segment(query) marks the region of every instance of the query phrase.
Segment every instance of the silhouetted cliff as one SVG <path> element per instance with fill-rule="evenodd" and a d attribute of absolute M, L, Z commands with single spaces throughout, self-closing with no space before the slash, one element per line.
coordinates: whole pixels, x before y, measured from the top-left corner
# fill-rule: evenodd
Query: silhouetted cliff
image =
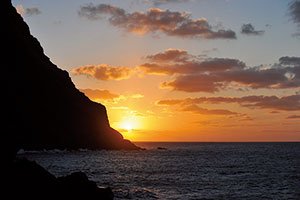
<path fill-rule="evenodd" d="M 110 127 L 105 107 L 98 103 L 93 102 L 75 87 L 66 71 L 60 69 L 50 61 L 50 59 L 44 54 L 43 49 L 36 38 L 31 35 L 29 28 L 22 18 L 16 11 L 9 0 L 2 0 L 0 3 L 2 51 L 1 65 L 2 71 L 1 77 L 2 87 L 2 120 L 3 135 L 4 140 L 2 145 L 9 145 L 9 150 L 21 148 L 28 149 L 48 149 L 52 148 L 69 149 L 83 148 L 96 149 L 139 149 L 134 144 L 124 139 L 120 133 Z"/>

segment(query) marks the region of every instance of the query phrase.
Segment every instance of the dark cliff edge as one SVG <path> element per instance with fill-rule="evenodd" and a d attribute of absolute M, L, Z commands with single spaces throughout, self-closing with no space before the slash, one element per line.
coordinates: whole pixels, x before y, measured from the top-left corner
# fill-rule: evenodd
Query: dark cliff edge
<path fill-rule="evenodd" d="M 27 150 L 58 149 L 66 149 L 75 150 L 79 148 L 117 150 L 137 150 L 141 149 L 129 141 L 124 139 L 120 133 L 110 127 L 105 106 L 92 101 L 77 89 L 66 71 L 60 69 L 44 54 L 43 49 L 37 39 L 30 34 L 29 28 L 21 16 L 17 13 L 10 0 L 0 0 L 1 48 L 1 107 L 1 167 L 3 175 L 2 179 L 4 195 L 12 198 L 29 199 L 79 198 L 84 199 L 113 199 L 113 194 L 110 188 L 100 188 L 82 172 L 76 172 L 64 177 L 55 177 L 43 168 L 33 161 L 17 158 L 15 153 L 21 148 Z"/>
<path fill-rule="evenodd" d="M 15 151 L 21 148 L 26 150 L 51 149 L 76 149 L 80 148 L 95 149 L 113 149 L 117 150 L 122 149 L 131 150 L 139 148 L 129 141 L 124 139 L 120 133 L 110 127 L 105 107 L 98 103 L 92 101 L 76 88 L 71 79 L 66 71 L 60 69 L 44 54 L 43 49 L 37 39 L 30 34 L 29 28 L 21 16 L 16 11 L 9 0 L 0 1 L 2 42 L 2 71 L 3 91 L 2 100 L 4 100 L 2 116 L 6 119 L 2 123 L 7 136 L 5 143 L 13 147 Z"/>

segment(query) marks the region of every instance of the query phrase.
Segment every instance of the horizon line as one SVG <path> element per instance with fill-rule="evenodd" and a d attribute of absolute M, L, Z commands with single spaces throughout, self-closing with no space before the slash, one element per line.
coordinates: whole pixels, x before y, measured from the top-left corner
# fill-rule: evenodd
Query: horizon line
<path fill-rule="evenodd" d="M 136 143 L 168 143 L 299 143 L 300 141 L 300 140 L 292 141 L 136 141 L 130 140 L 131 142 Z"/>

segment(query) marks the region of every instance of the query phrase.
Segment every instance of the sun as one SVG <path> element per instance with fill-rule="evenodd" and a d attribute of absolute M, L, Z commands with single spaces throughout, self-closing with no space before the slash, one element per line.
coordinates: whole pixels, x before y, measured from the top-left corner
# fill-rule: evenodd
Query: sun
<path fill-rule="evenodd" d="M 139 118 L 141 117 L 136 116 L 132 115 L 134 116 L 125 116 L 118 121 L 117 120 L 114 124 L 114 127 L 122 134 L 125 139 L 134 140 L 137 136 L 140 130 L 143 130 L 142 126 L 143 124 L 141 119 Z"/>
<path fill-rule="evenodd" d="M 123 128 L 127 131 L 129 132 L 133 130 L 133 126 L 132 122 L 128 121 L 126 121 L 122 123 L 122 128 Z"/>
<path fill-rule="evenodd" d="M 131 132 L 132 131 L 136 128 L 137 124 L 135 120 L 132 118 L 126 118 L 128 119 L 123 119 L 125 120 L 121 121 L 119 127 L 127 132 Z"/>

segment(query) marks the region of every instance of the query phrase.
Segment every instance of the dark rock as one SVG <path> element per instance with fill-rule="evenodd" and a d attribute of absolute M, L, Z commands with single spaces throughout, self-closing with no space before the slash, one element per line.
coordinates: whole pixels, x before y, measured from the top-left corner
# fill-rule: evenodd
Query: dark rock
<path fill-rule="evenodd" d="M 3 182 L 6 187 L 7 185 L 7 191 L 9 195 L 10 199 L 17 199 L 21 197 L 28 199 L 34 198 L 32 199 L 38 199 L 38 197 L 41 197 L 41 194 L 47 195 L 49 197 L 54 197 L 54 191 L 57 196 L 58 186 L 57 181 L 55 177 L 39 165 L 38 165 L 33 161 L 29 161 L 25 159 L 20 159 L 22 160 L 16 159 L 12 164 L 6 175 L 7 180 Z"/>
<path fill-rule="evenodd" d="M 5 190 L 5 194 L 7 199 L 72 199 L 85 199 L 112 200 L 114 196 L 110 188 L 99 188 L 95 182 L 88 180 L 88 177 L 82 172 L 76 172 L 64 177 L 57 178 L 35 162 L 24 159 L 16 159 L 12 164 L 9 169 L 6 173 L 6 179 L 2 180 Z"/>
<path fill-rule="evenodd" d="M 43 49 L 37 39 L 30 34 L 29 28 L 22 18 L 16 11 L 9 0 L 0 0 L 0 12 L 1 36 L 2 42 L 1 65 L 2 73 L 1 77 L 2 87 L 2 108 L 1 112 L 3 120 L 1 122 L 2 130 L 7 130 L 3 136 L 2 143 L 6 148 L 5 156 L 11 160 L 20 147 L 26 150 L 41 149 L 76 149 L 80 148 L 95 149 L 140 149 L 129 141 L 124 139 L 120 133 L 110 127 L 105 107 L 98 103 L 92 101 L 77 89 L 71 80 L 67 71 L 62 70 L 52 63 L 48 57 L 44 54 Z"/>
<path fill-rule="evenodd" d="M 79 198 L 94 199 L 99 199 L 99 197 L 101 197 L 107 199 L 113 199 L 114 197 L 112 190 L 108 187 L 109 188 L 99 188 L 96 184 L 96 183 L 89 180 L 85 173 L 81 172 L 75 172 L 70 175 L 63 177 L 59 177 L 58 179 L 60 187 L 62 191 L 62 195 L 63 193 L 66 198 L 76 198 L 81 197 Z M 76 193 L 73 192 L 76 191 Z"/>

